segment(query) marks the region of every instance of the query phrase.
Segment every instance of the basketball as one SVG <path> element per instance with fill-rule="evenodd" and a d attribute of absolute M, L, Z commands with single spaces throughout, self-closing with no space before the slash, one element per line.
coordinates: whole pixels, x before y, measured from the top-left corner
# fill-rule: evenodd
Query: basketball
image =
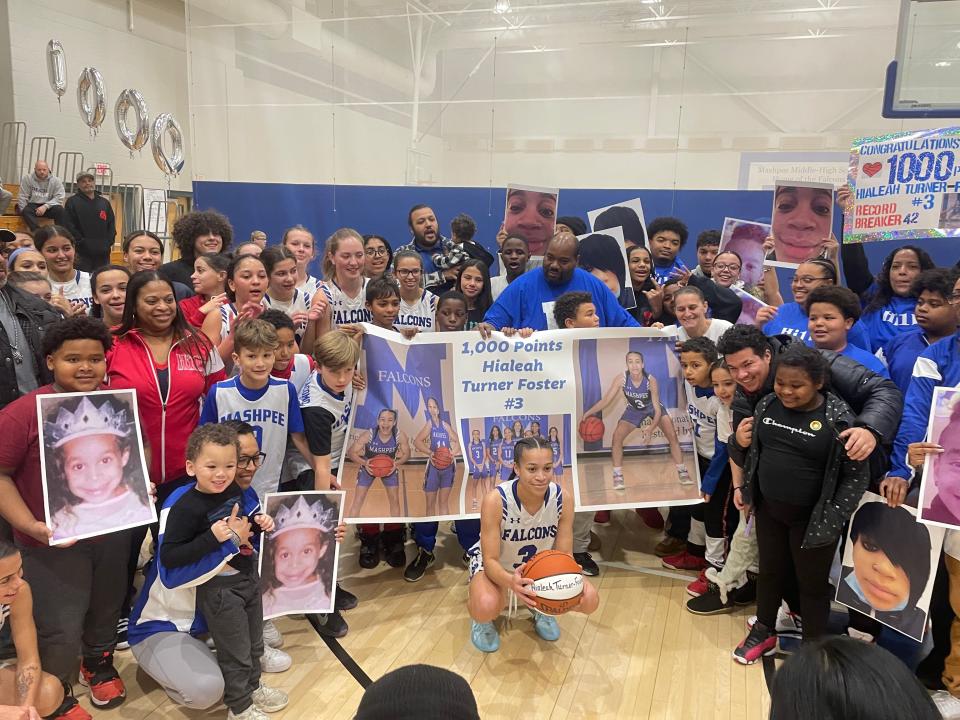
<path fill-rule="evenodd" d="M 453 456 L 449 448 L 445 447 L 439 447 L 434 451 L 432 463 L 436 469 L 442 470 L 448 468 L 453 462 Z"/>
<path fill-rule="evenodd" d="M 530 587 L 537 595 L 536 608 L 545 614 L 556 615 L 564 614 L 578 603 L 583 591 L 583 579 L 580 568 L 571 555 L 555 550 L 544 550 L 533 556 L 525 565 L 521 576 L 535 581 Z"/>
<path fill-rule="evenodd" d="M 600 441 L 603 437 L 605 430 L 602 420 L 598 416 L 591 415 L 582 419 L 579 425 L 578 430 L 579 434 L 584 441 L 589 442 L 593 442 Z"/>
<path fill-rule="evenodd" d="M 388 476 L 394 472 L 395 468 L 394 460 L 388 456 L 384 455 L 376 455 L 367 462 L 372 475 L 377 478 L 383 478 Z"/>

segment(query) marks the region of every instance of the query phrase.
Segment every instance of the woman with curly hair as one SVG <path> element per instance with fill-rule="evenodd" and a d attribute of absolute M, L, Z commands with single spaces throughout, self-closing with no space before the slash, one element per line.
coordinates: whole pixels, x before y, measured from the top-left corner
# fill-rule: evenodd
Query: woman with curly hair
<path fill-rule="evenodd" d="M 186 214 L 175 223 L 173 229 L 173 240 L 180 253 L 179 259 L 166 263 L 160 268 L 160 272 L 172 281 L 181 283 L 189 287 L 192 283 L 191 276 L 194 271 L 194 263 L 197 256 L 206 253 L 223 253 L 230 247 L 233 239 L 233 229 L 227 217 L 213 210 L 206 211 L 194 211 Z"/>

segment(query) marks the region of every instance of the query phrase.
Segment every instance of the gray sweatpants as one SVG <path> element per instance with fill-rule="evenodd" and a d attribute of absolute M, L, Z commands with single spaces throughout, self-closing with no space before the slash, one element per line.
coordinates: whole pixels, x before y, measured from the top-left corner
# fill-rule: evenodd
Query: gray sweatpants
<path fill-rule="evenodd" d="M 573 553 L 587 553 L 590 540 L 590 533 L 592 528 L 595 511 L 580 511 L 574 513 L 573 532 L 573 543 L 572 541 Z"/>
<path fill-rule="evenodd" d="M 251 695 L 259 687 L 261 670 L 260 659 L 263 654 L 263 611 L 257 571 L 216 576 L 197 588 L 197 607 L 205 618 L 216 647 L 216 657 L 224 682 L 224 703 L 235 715 L 243 712 L 252 704 Z"/>
<path fill-rule="evenodd" d="M 66 547 L 20 547 L 23 560 L 24 576 L 31 586 L 41 663 L 44 670 L 64 682 L 73 683 L 77 677 L 78 655 L 95 657 L 114 650 L 118 622 L 127 589 L 127 565 L 131 542 L 130 531 L 122 531 Z"/>
<path fill-rule="evenodd" d="M 215 654 L 204 642 L 186 633 L 176 632 L 159 632 L 131 646 L 131 650 L 140 668 L 157 682 L 174 702 L 192 709 L 204 710 L 218 704 L 224 693 L 224 680 Z"/>

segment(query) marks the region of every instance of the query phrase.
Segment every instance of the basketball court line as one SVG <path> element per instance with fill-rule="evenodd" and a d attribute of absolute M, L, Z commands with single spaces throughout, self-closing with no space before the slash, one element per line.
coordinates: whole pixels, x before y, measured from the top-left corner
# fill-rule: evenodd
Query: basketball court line
<path fill-rule="evenodd" d="M 641 573 L 655 575 L 672 579 L 684 581 L 688 583 L 694 579 L 692 576 L 654 568 L 647 568 L 635 566 L 620 562 L 598 560 L 596 564 L 607 567 Z"/>

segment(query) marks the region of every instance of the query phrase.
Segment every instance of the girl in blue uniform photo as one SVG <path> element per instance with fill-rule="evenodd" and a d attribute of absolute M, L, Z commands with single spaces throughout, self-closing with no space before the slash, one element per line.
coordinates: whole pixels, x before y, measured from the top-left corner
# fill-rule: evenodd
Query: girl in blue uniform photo
<path fill-rule="evenodd" d="M 425 517 L 450 515 L 448 503 L 454 482 L 456 466 L 455 460 L 459 450 L 459 439 L 451 424 L 441 418 L 441 408 L 436 398 L 430 397 L 426 402 L 428 420 L 414 440 L 414 448 L 429 456 L 425 475 L 424 490 L 426 502 Z M 437 467 L 444 464 L 436 457 L 437 450 L 445 447 L 452 457 L 451 463 L 442 467 Z"/>
<path fill-rule="evenodd" d="M 493 425 L 490 430 L 488 438 L 488 446 L 487 444 L 489 463 L 487 473 L 491 480 L 499 477 L 500 457 L 501 446 L 503 441 L 501 431 L 499 425 Z"/>
<path fill-rule="evenodd" d="M 626 408 L 616 426 L 611 443 L 611 451 L 613 466 L 613 490 L 625 490 L 623 471 L 623 449 L 625 441 L 637 429 L 641 430 L 640 442 L 645 445 L 651 441 L 654 432 L 659 428 L 664 435 L 681 484 L 690 484 L 694 482 L 684 462 L 675 427 L 667 409 L 660 403 L 657 379 L 646 371 L 643 356 L 640 352 L 631 351 L 626 354 L 626 369 L 623 375 L 615 377 L 606 394 L 583 414 L 584 418 L 600 413 L 622 394 L 626 402 Z"/>
<path fill-rule="evenodd" d="M 553 454 L 553 475 L 558 483 L 563 474 L 564 470 L 563 463 L 563 451 L 559 439 L 559 432 L 557 427 L 550 427 L 548 432 L 549 436 L 548 440 Z"/>
<path fill-rule="evenodd" d="M 468 446 L 470 470 L 474 488 L 474 495 L 471 508 L 475 511 L 479 510 L 480 499 L 491 489 L 486 481 L 489 476 L 488 470 L 490 462 L 490 458 L 486 443 L 483 439 L 480 430 L 476 429 L 471 432 L 471 441 Z"/>
<path fill-rule="evenodd" d="M 408 437 L 397 426 L 397 411 L 385 407 L 378 415 L 376 427 L 363 431 L 348 451 L 348 458 L 359 465 L 357 485 L 349 515 L 355 517 L 359 516 L 365 500 L 376 477 L 369 462 L 376 456 L 385 456 L 393 460 L 394 466 L 392 473 L 380 478 L 385 490 L 391 516 L 398 517 L 402 515 L 399 496 L 399 466 L 406 462 L 409 457 Z"/>
<path fill-rule="evenodd" d="M 508 480 L 513 470 L 514 456 L 514 439 L 520 440 L 519 436 L 515 438 L 513 429 L 505 425 L 503 429 L 503 439 L 500 446 L 500 461 L 498 466 L 497 475 L 499 482 L 504 482 Z"/>

